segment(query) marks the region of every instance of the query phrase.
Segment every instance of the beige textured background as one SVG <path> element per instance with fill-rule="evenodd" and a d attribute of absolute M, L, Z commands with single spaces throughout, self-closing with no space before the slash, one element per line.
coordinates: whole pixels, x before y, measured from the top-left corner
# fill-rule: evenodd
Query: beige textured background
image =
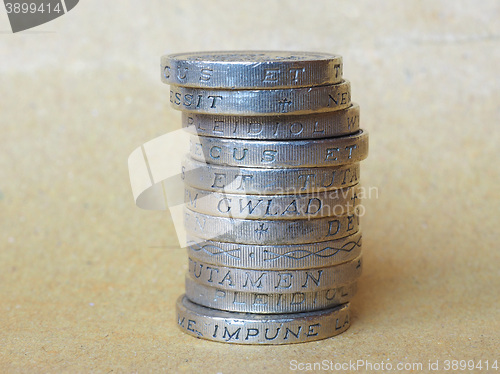
<path fill-rule="evenodd" d="M 0 11 L 0 372 L 159 372 L 180 373 L 289 372 L 289 361 L 313 362 L 325 359 L 340 362 L 362 359 L 372 362 L 423 362 L 449 359 L 500 360 L 500 246 L 499 241 L 500 125 L 500 3 L 496 1 L 292 1 L 270 0 L 234 1 L 111 1 L 83 0 L 75 9 L 55 21 L 23 33 L 11 35 L 5 11 Z M 343 55 L 345 76 L 352 81 L 353 98 L 362 108 L 362 126 L 371 133 L 371 154 L 362 166 L 363 185 L 379 187 L 379 198 L 365 201 L 368 214 L 363 218 L 365 265 L 359 293 L 353 302 L 354 318 L 351 329 L 337 338 L 308 344 L 277 347 L 232 346 L 194 339 L 179 332 L 174 321 L 174 301 L 183 291 L 183 276 L 188 259 L 178 247 L 169 213 L 142 211 L 134 206 L 128 181 L 127 156 L 136 146 L 179 126 L 180 114 L 168 108 L 168 88 L 160 82 L 159 59 L 163 53 L 218 49 L 286 49 L 334 52 Z"/>

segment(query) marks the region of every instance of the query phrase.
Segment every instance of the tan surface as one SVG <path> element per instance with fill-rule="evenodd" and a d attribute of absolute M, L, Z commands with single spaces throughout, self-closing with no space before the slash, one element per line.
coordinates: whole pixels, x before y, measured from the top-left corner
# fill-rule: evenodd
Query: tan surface
<path fill-rule="evenodd" d="M 497 66 L 500 59 L 500 4 L 495 1 L 419 1 L 340 2 L 326 1 L 160 1 L 136 2 L 84 0 L 67 15 L 25 34 L 0 33 L 0 244 L 0 372 L 26 372 L 289 372 L 289 361 L 313 362 L 325 359 L 337 362 L 364 359 L 374 362 L 423 362 L 450 359 L 500 359 L 499 191 L 500 91 Z M 365 270 L 354 305 L 354 321 L 350 330 L 338 338 L 308 344 L 279 347 L 231 346 L 194 339 L 179 332 L 174 322 L 174 299 L 183 292 L 183 276 L 187 262 L 185 253 L 178 248 L 169 213 L 140 211 L 132 203 L 126 161 L 133 148 L 179 125 L 180 114 L 167 107 L 168 88 L 159 82 L 159 56 L 167 52 L 226 49 L 290 49 L 335 52 L 344 55 L 345 75 L 353 84 L 353 97 L 361 106 L 363 127 L 371 133 L 371 154 L 362 165 L 363 184 L 379 188 L 379 199 L 366 200 L 367 215 L 363 218 Z M 0 11 L 0 32 L 9 30 L 5 13 Z"/>

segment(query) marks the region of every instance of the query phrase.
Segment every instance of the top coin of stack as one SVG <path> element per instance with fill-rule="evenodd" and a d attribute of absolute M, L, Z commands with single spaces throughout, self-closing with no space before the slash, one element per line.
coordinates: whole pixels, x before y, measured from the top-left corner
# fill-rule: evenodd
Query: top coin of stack
<path fill-rule="evenodd" d="M 233 89 L 267 89 L 292 88 L 318 86 L 341 83 L 343 74 L 342 56 L 322 53 L 259 51 L 223 51 L 219 52 L 207 52 L 185 53 L 167 55 L 161 57 L 162 75 L 162 81 L 168 85 L 197 88 Z"/>
<path fill-rule="evenodd" d="M 354 294 L 361 269 L 361 232 L 357 215 L 358 199 L 359 163 L 368 156 L 368 134 L 359 128 L 359 106 L 351 102 L 350 83 L 343 79 L 342 56 L 322 53 L 250 51 L 185 53 L 163 56 L 161 60 L 162 81 L 171 85 L 170 100 L 172 107 L 182 111 L 182 125 L 192 135 L 189 154 L 184 163 L 186 226 L 188 237 L 189 270 L 186 279 L 186 295 L 178 300 L 177 309 L 179 326 L 189 334 L 212 340 L 245 344 L 280 344 L 310 341 L 337 335 L 349 327 L 349 302 Z"/>

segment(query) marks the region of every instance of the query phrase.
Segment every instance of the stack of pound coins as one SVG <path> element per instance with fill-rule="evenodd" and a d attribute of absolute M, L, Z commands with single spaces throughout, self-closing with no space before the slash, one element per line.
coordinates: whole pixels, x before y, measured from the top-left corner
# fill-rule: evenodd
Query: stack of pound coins
<path fill-rule="evenodd" d="M 360 163 L 368 154 L 368 134 L 359 128 L 359 106 L 351 101 L 350 83 L 343 79 L 342 57 L 332 54 L 297 52 L 236 51 L 175 54 L 161 57 L 162 81 L 170 85 L 170 104 L 182 112 L 182 125 L 190 134 L 190 149 L 183 166 L 185 189 L 185 221 L 189 262 L 185 294 L 177 300 L 177 322 L 183 331 L 196 337 L 222 342 L 246 344 L 289 344 L 329 338 L 345 331 L 350 325 L 350 301 L 355 293 L 362 266 L 362 236 L 359 221 L 359 189 Z"/>

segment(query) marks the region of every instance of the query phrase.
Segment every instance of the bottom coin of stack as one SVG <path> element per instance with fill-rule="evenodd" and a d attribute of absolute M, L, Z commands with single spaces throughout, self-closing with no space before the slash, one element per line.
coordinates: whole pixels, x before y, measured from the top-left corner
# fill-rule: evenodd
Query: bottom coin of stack
<path fill-rule="evenodd" d="M 299 343 L 328 338 L 340 334 L 350 327 L 350 307 L 349 303 L 326 309 L 316 311 L 285 314 L 259 314 L 230 312 L 204 307 L 190 301 L 184 294 L 177 301 L 178 325 L 187 333 L 205 339 L 229 343 L 252 344 L 282 344 Z"/>

